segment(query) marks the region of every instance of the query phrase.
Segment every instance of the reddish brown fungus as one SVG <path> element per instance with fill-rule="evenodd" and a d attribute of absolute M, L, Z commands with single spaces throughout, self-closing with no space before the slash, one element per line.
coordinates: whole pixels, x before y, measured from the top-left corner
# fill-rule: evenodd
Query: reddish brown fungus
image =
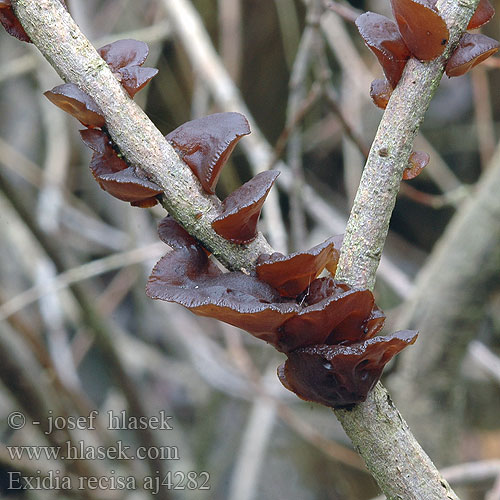
<path fill-rule="evenodd" d="M 176 150 L 185 163 L 189 166 L 200 182 L 204 190 L 213 195 L 222 168 L 237 143 L 241 137 L 250 133 L 248 122 L 243 115 L 233 112 L 214 114 L 187 122 L 168 134 L 166 138 Z"/>
<path fill-rule="evenodd" d="M 91 128 L 102 128 L 105 124 L 103 113 L 93 99 L 87 94 L 81 90 L 74 84 L 68 83 L 54 87 L 52 90 L 43 93 L 51 102 L 76 118 L 85 126 Z"/>
<path fill-rule="evenodd" d="M 162 192 L 160 187 L 147 179 L 143 179 L 136 175 L 135 170 L 131 167 L 129 167 L 118 172 L 104 174 L 100 174 L 98 179 L 103 189 L 115 197 L 123 201 L 135 203 L 148 200 L 147 205 L 150 206 L 151 199 Z"/>
<path fill-rule="evenodd" d="M 498 41 L 481 34 L 475 34 L 465 33 L 460 40 L 457 48 L 449 59 L 445 68 L 446 74 L 450 77 L 461 76 L 499 50 L 500 45 Z"/>
<path fill-rule="evenodd" d="M 384 16 L 371 12 L 367 12 L 356 18 L 356 25 L 365 43 L 376 56 L 381 64 L 385 75 L 390 84 L 393 88 L 397 85 L 407 61 L 410 56 L 410 52 L 405 44 L 395 23 Z"/>
<path fill-rule="evenodd" d="M 354 344 L 346 346 L 338 345 L 316 345 L 296 350 L 288 354 L 288 360 L 278 368 L 278 376 L 285 387 L 298 395 L 301 399 L 318 403 L 335 408 L 348 407 L 365 400 L 369 392 L 379 379 L 386 363 L 396 354 L 409 345 L 415 342 L 417 335 L 416 331 L 400 331 L 388 336 L 379 336 Z"/>
<path fill-rule="evenodd" d="M 197 245 L 192 245 L 179 249 L 175 249 L 163 257 L 154 268 L 147 284 L 146 292 L 149 297 L 177 303 L 186 307 L 196 314 L 202 316 L 212 317 L 246 330 L 258 338 L 276 344 L 278 328 L 297 311 L 297 305 L 293 303 L 281 303 L 279 295 L 273 288 L 257 279 L 240 272 L 223 273 L 215 266 L 201 247 Z"/>
<path fill-rule="evenodd" d="M 133 168 L 128 166 L 126 162 L 118 156 L 112 145 L 111 141 L 105 133 L 99 130 L 84 130 L 80 132 L 82 139 L 88 147 L 95 151 L 91 159 L 90 168 L 95 178 L 98 182 L 101 188 L 120 200 L 129 202 L 134 206 L 145 208 L 154 206 L 157 202 L 156 196 L 162 192 L 161 188 L 152 182 L 144 178 L 139 177 Z"/>
<path fill-rule="evenodd" d="M 266 171 L 258 174 L 249 181 L 233 192 L 223 201 L 222 206 L 221 214 L 213 220 L 212 226 L 215 231 L 226 239 L 235 243 L 244 244 L 251 242 L 257 235 L 257 224 L 262 208 L 264 202 L 279 173 L 278 171 Z"/>
<path fill-rule="evenodd" d="M 476 29 L 490 21 L 495 14 L 495 10 L 493 6 L 489 0 L 480 0 L 475 12 L 469 22 L 467 29 L 469 30 Z"/>
<path fill-rule="evenodd" d="M 293 297 L 302 293 L 321 272 L 324 268 L 328 266 L 331 273 L 334 275 L 339 256 L 340 246 L 340 241 L 339 237 L 333 237 L 314 247 L 307 251 L 294 253 L 287 256 L 277 253 L 270 255 L 264 255 L 259 256 L 256 268 L 257 276 L 263 281 L 267 282 L 276 289 L 283 296 Z"/>
<path fill-rule="evenodd" d="M 99 54 L 115 72 L 127 66 L 141 66 L 145 61 L 148 55 L 149 51 L 148 45 L 144 42 L 132 39 L 122 39 L 106 45 L 98 49 Z"/>
<path fill-rule="evenodd" d="M 31 43 L 30 39 L 20 22 L 16 16 L 9 2 L 3 1 L 0 5 L 0 22 L 8 33 L 18 39 L 25 42 Z"/>
<path fill-rule="evenodd" d="M 375 105 L 381 109 L 385 109 L 392 94 L 393 89 L 389 83 L 386 79 L 376 79 L 372 81 L 370 89 L 370 95 Z"/>
<path fill-rule="evenodd" d="M 122 85 L 129 94 L 131 98 L 148 83 L 159 71 L 155 68 L 141 68 L 148 55 L 149 49 L 146 43 L 131 39 L 123 39 L 101 47 L 98 51 L 100 55 L 108 64 L 119 80 Z"/>
<path fill-rule="evenodd" d="M 359 341 L 377 332 L 383 324 L 383 314 L 374 306 L 371 292 L 350 289 L 347 285 L 335 282 L 332 278 L 313 280 L 307 293 L 297 298 L 284 298 L 270 285 L 252 276 L 239 272 L 222 273 L 210 260 L 204 248 L 171 218 L 166 218 L 159 225 L 160 238 L 174 249 L 160 260 L 153 270 L 148 283 L 146 292 L 152 298 L 175 302 L 185 306 L 196 314 L 215 318 L 246 330 L 255 336 L 272 344 L 280 351 L 287 352 L 296 348 L 318 343 Z"/>
<path fill-rule="evenodd" d="M 410 180 L 418 176 L 423 169 L 427 166 L 430 160 L 430 156 L 428 153 L 421 151 L 413 151 L 409 158 L 409 165 L 403 172 L 402 180 Z"/>
<path fill-rule="evenodd" d="M 359 341 L 365 338 L 364 329 L 364 324 L 371 313 L 374 302 L 373 296 L 369 290 L 356 290 L 352 289 L 343 290 L 338 287 L 335 293 L 314 304 L 306 306 L 284 324 L 281 329 L 278 344 L 278 350 L 285 352 L 289 352 L 301 347 L 316 344 L 327 344 L 347 343 Z"/>
<path fill-rule="evenodd" d="M 133 67 L 127 67 L 120 70 L 121 78 L 121 83 L 132 99 L 137 92 L 144 88 L 147 83 L 158 73 L 158 69 L 146 67 L 146 68 L 137 66 Z"/>
<path fill-rule="evenodd" d="M 436 58 L 442 54 L 448 41 L 449 32 L 445 22 L 433 6 L 433 2 L 422 0 L 391 0 L 393 13 L 403 39 L 412 54 L 421 61 L 428 61 Z"/>

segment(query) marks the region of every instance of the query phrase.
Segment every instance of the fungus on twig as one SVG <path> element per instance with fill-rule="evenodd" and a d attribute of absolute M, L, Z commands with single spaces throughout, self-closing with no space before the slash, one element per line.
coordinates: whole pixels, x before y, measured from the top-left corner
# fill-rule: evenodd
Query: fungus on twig
<path fill-rule="evenodd" d="M 176 150 L 185 163 L 189 166 L 200 182 L 206 192 L 213 194 L 222 168 L 241 137 L 250 133 L 250 129 L 246 118 L 239 113 L 231 112 L 213 114 L 187 122 L 168 134 L 166 138 Z"/>
<path fill-rule="evenodd" d="M 148 55 L 149 51 L 148 45 L 144 42 L 131 39 L 122 39 L 106 45 L 98 49 L 98 53 L 107 63 L 131 98 L 149 82 L 159 71 L 155 68 L 145 68 L 141 67 Z"/>
<path fill-rule="evenodd" d="M 321 345 L 302 348 L 289 353 L 287 361 L 278 368 L 278 376 L 285 387 L 296 394 L 302 399 L 333 407 L 349 407 L 366 399 L 367 395 L 379 379 L 386 363 L 396 354 L 409 345 L 415 343 L 417 332 L 405 330 L 393 333 L 392 335 L 375 337 L 361 342 L 348 345 Z"/>
<path fill-rule="evenodd" d="M 51 90 L 44 92 L 44 95 L 54 104 L 63 110 L 76 118 L 85 126 L 89 128 L 100 128 L 106 125 L 102 111 L 92 98 L 73 83 L 67 83 L 55 87 Z"/>
<path fill-rule="evenodd" d="M 322 243 L 306 251 L 298 252 L 286 256 L 277 252 L 270 255 L 263 254 L 258 257 L 256 269 L 257 276 L 274 287 L 283 296 L 293 297 L 301 294 L 322 271 L 326 267 L 333 276 L 335 272 L 340 252 L 342 236 L 336 236 L 328 239 Z"/>
<path fill-rule="evenodd" d="M 459 42 L 458 46 L 448 61 L 445 68 L 446 74 L 450 77 L 461 76 L 499 50 L 500 45 L 498 41 L 481 34 L 476 34 L 464 33 Z"/>
<path fill-rule="evenodd" d="M 400 78 L 407 61 L 411 54 L 402 38 L 397 25 L 392 21 L 384 16 L 371 12 L 367 12 L 356 18 L 356 25 L 365 43 L 376 56 L 382 67 L 385 75 L 392 88 L 395 88 Z"/>
<path fill-rule="evenodd" d="M 429 61 L 434 59 L 442 54 L 449 38 L 449 32 L 445 22 L 435 8 L 434 2 L 426 0 L 391 0 L 393 14 L 404 42 L 412 54 L 418 59 L 424 61 Z"/>
<path fill-rule="evenodd" d="M 257 235 L 257 224 L 262 208 L 264 202 L 271 188 L 279 174 L 279 171 L 265 171 L 258 174 L 249 181 L 233 192 L 223 201 L 221 213 L 212 221 L 212 226 L 215 231 L 226 239 L 235 243 L 242 244 L 246 244 L 254 240 Z"/>

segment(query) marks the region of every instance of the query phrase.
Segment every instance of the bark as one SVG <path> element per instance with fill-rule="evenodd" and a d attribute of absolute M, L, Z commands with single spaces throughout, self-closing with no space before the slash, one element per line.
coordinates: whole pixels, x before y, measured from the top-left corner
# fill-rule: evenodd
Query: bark
<path fill-rule="evenodd" d="M 148 173 L 165 191 L 165 207 L 177 219 L 229 268 L 251 269 L 258 253 L 270 251 L 262 236 L 246 247 L 231 245 L 214 233 L 210 225 L 218 206 L 218 201 L 202 192 L 193 176 L 143 112 L 129 99 L 109 70 L 57 0 L 11 0 L 16 13 L 35 44 L 66 81 L 72 81 L 93 97 L 103 111 L 112 137 L 128 160 Z M 408 64 L 400 84 L 394 93 L 375 139 L 347 227 L 338 276 L 351 284 L 363 287 L 372 287 L 403 169 L 407 164 L 412 142 L 425 111 L 442 75 L 445 58 L 457 42 L 477 3 L 473 0 L 463 1 L 445 0 L 437 3 L 450 28 L 450 43 L 443 57 L 426 64 L 411 60 Z M 388 498 L 423 499 L 457 498 L 421 449 L 384 389 L 379 384 L 366 402 L 349 411 L 335 411 L 338 417 Z"/>

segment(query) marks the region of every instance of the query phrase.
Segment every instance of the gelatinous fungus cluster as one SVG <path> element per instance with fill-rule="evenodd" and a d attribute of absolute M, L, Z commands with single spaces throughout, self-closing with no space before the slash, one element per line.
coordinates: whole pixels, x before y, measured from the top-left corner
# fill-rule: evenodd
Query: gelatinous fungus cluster
<path fill-rule="evenodd" d="M 102 111 L 91 97 L 74 84 L 66 83 L 44 93 L 50 101 L 79 120 L 87 129 L 81 131 L 81 136 L 85 144 L 94 151 L 90 165 L 91 172 L 101 188 L 113 196 L 132 205 L 144 208 L 154 206 L 157 202 L 157 196 L 163 191 L 160 187 L 146 178 L 145 174 L 139 169 L 128 165 L 118 151 L 107 132 Z M 99 54 L 107 63 L 128 94 L 131 98 L 140 90 L 156 75 L 158 70 L 154 68 L 141 67 L 148 54 L 148 46 L 144 42 L 128 39 L 114 42 L 98 49 Z"/>
<path fill-rule="evenodd" d="M 329 277 L 318 277 L 324 268 L 335 271 L 339 255 L 340 238 L 333 237 L 305 252 L 299 252 L 286 256 L 279 254 L 261 255 L 257 262 L 255 276 L 236 271 L 224 272 L 212 261 L 208 252 L 170 217 L 166 217 L 159 225 L 159 237 L 173 249 L 155 265 L 145 290 L 149 297 L 181 304 L 197 315 L 215 318 L 245 330 L 254 336 L 269 343 L 289 358 L 277 371 L 283 385 L 303 399 L 334 407 L 345 407 L 364 400 L 379 378 L 384 366 L 396 353 L 415 341 L 417 332 L 403 331 L 387 336 L 375 336 L 383 327 L 385 316 L 375 304 L 372 293 L 368 290 L 354 289 Z"/>
<path fill-rule="evenodd" d="M 232 271 L 224 272 L 211 260 L 210 253 L 168 215 L 159 225 L 159 237 L 173 249 L 155 265 L 145 290 L 149 297 L 179 303 L 198 315 L 215 318 L 243 329 L 287 355 L 287 360 L 277 371 L 284 386 L 303 399 L 334 407 L 347 407 L 364 400 L 379 378 L 386 363 L 403 348 L 415 341 L 417 332 L 401 331 L 388 336 L 376 336 L 384 325 L 385 316 L 375 303 L 371 291 L 353 288 L 328 276 L 319 277 L 326 268 L 333 276 L 338 262 L 341 237 L 333 237 L 308 250 L 286 256 L 278 253 L 259 255 L 254 274 Z M 99 185 L 116 198 L 141 207 L 154 206 L 162 189 L 146 178 L 143 172 L 127 164 L 108 135 L 102 111 L 93 99 L 74 84 L 66 83 L 44 93 L 52 102 L 78 119 L 87 128 L 81 131 L 82 140 L 93 152 L 90 168 Z M 218 113 L 185 123 L 165 136 L 180 157 L 191 169 L 206 192 L 213 195 L 222 168 L 240 138 L 250 133 L 248 121 L 240 113 Z M 212 225 L 215 233 L 236 244 L 247 244 L 257 237 L 257 224 L 264 201 L 279 173 L 275 171 L 264 171 L 230 194 L 222 203 Z M 155 68 L 141 68 L 148 54 L 147 44 L 133 40 L 119 40 L 98 50 L 131 98 L 158 72 Z M 390 86 L 396 85 L 410 53 L 400 38 L 398 29 L 380 16 L 368 13 L 369 24 L 376 25 L 377 37 L 367 28 L 371 46 L 383 64 Z M 29 39 L 14 15 L 9 0 L 0 0 L 0 20 L 11 34 L 25 40 Z M 414 172 L 425 162 L 425 157 L 415 156 Z M 391 33 L 388 40 L 382 40 L 383 31 Z"/>
<path fill-rule="evenodd" d="M 374 53 L 382 67 L 386 79 L 376 79 L 371 83 L 370 96 L 377 107 L 385 109 L 393 91 L 400 79 L 407 61 L 412 56 L 422 61 L 430 61 L 442 55 L 449 38 L 449 32 L 446 24 L 436 7 L 436 0 L 391 0 L 393 14 L 396 22 L 374 12 L 367 12 L 356 18 L 356 25 L 366 45 Z M 445 72 L 450 77 L 462 75 L 497 51 L 500 45 L 497 41 L 481 34 L 464 33 L 454 51 L 445 66 Z M 489 21 L 494 16 L 494 9 L 489 0 L 481 0 L 466 29 L 476 29 Z M 410 157 L 408 167 L 404 170 L 403 179 L 408 180 L 417 176 L 428 163 L 430 159 L 429 154 L 422 152 L 413 152 Z"/>
<path fill-rule="evenodd" d="M 437 58 L 443 53 L 449 37 L 447 25 L 436 8 L 436 0 L 391 0 L 393 14 L 396 22 L 374 12 L 367 12 L 356 18 L 356 25 L 365 43 L 376 56 L 381 64 L 386 80 L 376 81 L 372 84 L 371 95 L 377 107 L 385 109 L 391 93 L 398 83 L 408 59 L 412 56 L 422 61 L 430 61 Z M 484 35 L 465 33 L 446 65 L 445 70 L 448 77 L 461 75 L 497 51 L 499 47 L 498 42 Z M 481 0 L 466 29 L 476 29 L 489 21 L 494 16 L 494 9 L 489 0 Z"/>

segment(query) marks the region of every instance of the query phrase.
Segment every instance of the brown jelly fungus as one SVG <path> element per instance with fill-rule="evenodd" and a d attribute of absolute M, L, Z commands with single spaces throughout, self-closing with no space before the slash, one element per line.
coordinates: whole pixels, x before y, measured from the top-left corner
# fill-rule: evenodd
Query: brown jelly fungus
<path fill-rule="evenodd" d="M 279 253 L 275 253 L 271 255 L 264 255 L 259 256 L 256 268 L 257 276 L 263 281 L 270 284 L 283 296 L 293 297 L 298 295 L 305 291 L 314 279 L 322 272 L 325 267 L 334 275 L 340 252 L 339 236 L 328 239 L 322 243 L 306 251 L 298 252 L 286 256 Z"/>
<path fill-rule="evenodd" d="M 464 33 L 459 42 L 458 46 L 448 61 L 445 68 L 446 74 L 450 77 L 461 76 L 499 50 L 500 45 L 498 41 L 481 34 L 476 34 Z"/>
<path fill-rule="evenodd" d="M 117 153 L 113 147 L 112 142 L 106 134 L 99 130 L 86 129 L 80 132 L 82 139 L 86 145 L 94 151 L 91 161 L 90 166 L 92 173 L 102 189 L 118 199 L 129 202 L 134 206 L 145 208 L 154 206 L 157 202 L 156 196 L 162 192 L 161 188 L 147 179 L 138 175 L 136 170 L 128 165 Z"/>
<path fill-rule="evenodd" d="M 105 124 L 103 113 L 93 99 L 87 94 L 81 90 L 75 84 L 67 83 L 55 87 L 51 90 L 43 93 L 51 102 L 76 118 L 85 126 L 91 128 L 102 128 Z"/>
<path fill-rule="evenodd" d="M 316 345 L 296 350 L 288 354 L 288 360 L 278 368 L 278 376 L 285 387 L 298 395 L 301 399 L 318 403 L 335 408 L 348 407 L 365 400 L 369 392 L 380 378 L 383 368 L 390 359 L 404 348 L 416 341 L 417 333 L 413 331 L 400 331 L 388 336 L 379 336 L 360 342 L 347 345 Z"/>
<path fill-rule="evenodd" d="M 427 166 L 430 160 L 430 155 L 423 151 L 413 151 L 409 158 L 409 165 L 403 172 L 402 180 L 410 180 L 418 176 L 425 166 Z"/>
<path fill-rule="evenodd" d="M 495 14 L 495 10 L 493 6 L 489 0 L 480 0 L 475 12 L 469 22 L 467 29 L 469 30 L 476 29 L 490 21 Z"/>
<path fill-rule="evenodd" d="M 412 54 L 418 59 L 424 61 L 428 61 L 436 58 L 442 54 L 449 38 L 449 32 L 445 22 L 440 15 L 435 9 L 434 3 L 423 0 L 391 0 L 393 13 L 403 39 Z"/>
<path fill-rule="evenodd" d="M 393 88 L 386 79 L 376 79 L 372 81 L 370 89 L 370 95 L 375 105 L 381 109 L 385 109 L 392 94 Z"/>
<path fill-rule="evenodd" d="M 250 129 L 246 118 L 239 113 L 228 112 L 214 114 L 187 122 L 165 136 L 183 160 L 191 169 L 198 179 L 206 192 L 213 194 L 222 168 L 241 137 L 250 133 Z"/>
<path fill-rule="evenodd" d="M 410 56 L 410 53 L 401 36 L 397 25 L 392 21 L 384 16 L 371 12 L 367 12 L 356 18 L 356 25 L 365 43 L 376 56 L 381 64 L 385 75 L 388 81 L 393 88 L 397 85 L 407 61 Z"/>
<path fill-rule="evenodd" d="M 98 53 L 108 64 L 130 96 L 131 98 L 148 83 L 159 71 L 155 68 L 141 68 L 148 55 L 149 49 L 145 42 L 129 39 L 124 39 L 113 42 L 98 49 Z"/>
<path fill-rule="evenodd" d="M 213 220 L 212 226 L 215 231 L 226 239 L 235 243 L 242 244 L 250 243 L 257 235 L 257 224 L 262 208 L 264 202 L 279 173 L 278 171 L 266 171 L 258 174 L 249 181 L 233 192 L 223 201 L 222 206 L 221 214 Z"/>

